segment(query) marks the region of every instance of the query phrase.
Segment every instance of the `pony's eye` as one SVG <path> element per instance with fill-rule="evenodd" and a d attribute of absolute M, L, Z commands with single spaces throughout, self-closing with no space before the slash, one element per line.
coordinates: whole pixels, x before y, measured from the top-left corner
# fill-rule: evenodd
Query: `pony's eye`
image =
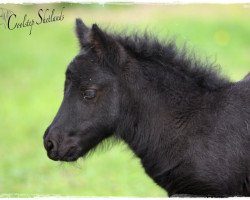
<path fill-rule="evenodd" d="M 91 99 L 96 97 L 96 90 L 94 89 L 88 89 L 84 91 L 83 94 L 83 98 L 86 99 Z"/>

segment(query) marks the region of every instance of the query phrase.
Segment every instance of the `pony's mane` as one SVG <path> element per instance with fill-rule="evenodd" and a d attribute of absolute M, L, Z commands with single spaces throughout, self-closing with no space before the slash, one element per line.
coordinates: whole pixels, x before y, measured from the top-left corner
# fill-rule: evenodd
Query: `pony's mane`
<path fill-rule="evenodd" d="M 127 52 L 135 58 L 140 61 L 145 61 L 158 64 L 162 66 L 162 73 L 171 67 L 171 70 L 188 80 L 192 81 L 202 88 L 210 91 L 214 91 L 224 87 L 230 84 L 229 80 L 220 75 L 219 66 L 211 63 L 207 61 L 203 62 L 195 57 L 197 56 L 193 52 L 191 53 L 185 45 L 181 48 L 177 48 L 175 39 L 171 39 L 162 41 L 158 40 L 155 36 L 145 33 L 142 37 L 138 34 L 133 34 L 132 36 L 128 36 L 119 34 L 113 35 L 116 39 L 124 48 Z"/>

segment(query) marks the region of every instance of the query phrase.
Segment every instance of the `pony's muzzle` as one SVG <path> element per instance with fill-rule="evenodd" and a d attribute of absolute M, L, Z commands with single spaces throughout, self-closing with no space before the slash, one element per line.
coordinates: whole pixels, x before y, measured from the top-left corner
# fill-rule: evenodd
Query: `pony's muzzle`
<path fill-rule="evenodd" d="M 59 144 L 58 142 L 58 138 L 57 138 L 55 133 L 50 132 L 50 129 L 48 128 L 45 133 L 44 138 L 44 146 L 47 152 L 48 157 L 53 160 L 57 161 L 59 159 L 58 154 L 58 148 Z"/>
<path fill-rule="evenodd" d="M 60 160 L 61 161 L 74 161 L 78 159 L 81 155 L 82 154 L 82 150 L 79 146 L 76 138 L 74 139 L 68 135 L 70 135 L 71 134 L 66 134 L 64 130 L 63 132 L 62 129 L 53 127 L 50 126 L 45 132 L 44 137 L 44 146 L 47 152 L 48 157 L 53 160 L 56 161 Z"/>

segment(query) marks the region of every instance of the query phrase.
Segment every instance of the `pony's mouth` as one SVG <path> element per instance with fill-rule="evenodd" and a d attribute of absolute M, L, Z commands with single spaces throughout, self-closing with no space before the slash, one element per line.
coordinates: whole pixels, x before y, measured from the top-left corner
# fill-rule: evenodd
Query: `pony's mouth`
<path fill-rule="evenodd" d="M 74 146 L 70 148 L 65 151 L 66 150 L 62 151 L 52 151 L 47 153 L 48 157 L 53 160 L 55 161 L 59 161 L 72 162 L 79 160 L 77 159 L 83 156 L 83 153 L 78 147 Z"/>

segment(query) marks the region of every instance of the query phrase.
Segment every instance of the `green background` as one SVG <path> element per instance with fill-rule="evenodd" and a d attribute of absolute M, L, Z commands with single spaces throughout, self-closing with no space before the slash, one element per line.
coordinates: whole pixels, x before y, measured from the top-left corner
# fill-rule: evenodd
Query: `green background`
<path fill-rule="evenodd" d="M 29 36 L 29 27 L 10 31 L 0 26 L 0 177 L 0 196 L 65 195 L 78 196 L 166 196 L 166 193 L 155 184 L 145 174 L 138 160 L 125 144 L 116 144 L 111 148 L 97 151 L 92 155 L 73 164 L 54 162 L 48 159 L 44 150 L 42 138 L 44 131 L 53 118 L 62 100 L 63 92 L 64 71 L 67 65 L 78 52 L 78 46 L 74 31 L 74 21 L 76 17 L 81 17 L 86 24 L 90 25 L 95 22 L 109 31 L 134 30 L 142 32 L 146 30 L 153 33 L 162 39 L 170 37 L 175 37 L 179 46 L 185 44 L 201 58 L 221 65 L 221 72 L 234 81 L 242 79 L 250 69 L 250 22 L 250 5 L 168 5 L 98 4 L 81 5 L 77 4 L 11 5 L 5 4 L 0 7 L 10 9 L 18 16 L 16 20 L 21 20 L 25 13 L 28 17 L 38 19 L 37 12 L 40 8 L 56 9 L 57 14 L 64 5 L 64 20 L 60 22 L 48 23 L 33 27 L 32 34 Z"/>

